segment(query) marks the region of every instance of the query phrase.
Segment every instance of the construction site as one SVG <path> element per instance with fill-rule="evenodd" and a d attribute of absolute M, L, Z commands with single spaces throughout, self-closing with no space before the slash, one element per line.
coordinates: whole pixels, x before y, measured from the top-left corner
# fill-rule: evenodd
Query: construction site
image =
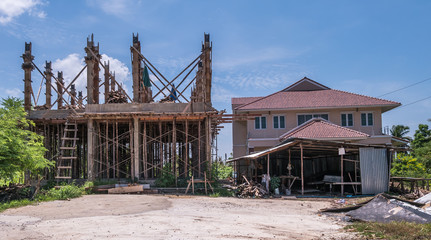
<path fill-rule="evenodd" d="M 45 179 L 67 180 L 72 179 L 114 179 L 153 180 L 158 178 L 163 174 L 172 174 L 176 179 L 194 177 L 199 178 L 211 174 L 211 161 L 216 142 L 216 136 L 221 127 L 223 112 L 213 108 L 211 101 L 212 69 L 212 44 L 209 34 L 205 34 L 200 54 L 174 78 L 168 80 L 141 52 L 141 45 L 138 34 L 134 34 L 130 48 L 133 84 L 132 95 L 128 94 L 122 85 L 115 78 L 115 73 L 110 71 L 109 62 L 103 61 L 100 51 L 101 48 L 92 35 L 87 38 L 85 65 L 70 82 L 65 83 L 62 72 L 53 73 L 51 62 L 47 61 L 43 69 L 35 64 L 31 43 L 26 43 L 22 67 L 24 71 L 24 106 L 29 118 L 35 123 L 34 131 L 43 136 L 47 159 L 56 161 L 55 168 L 46 170 Z M 86 92 L 76 91 L 75 82 L 80 76 L 86 74 Z M 42 77 L 39 87 L 35 83 L 35 76 Z"/>

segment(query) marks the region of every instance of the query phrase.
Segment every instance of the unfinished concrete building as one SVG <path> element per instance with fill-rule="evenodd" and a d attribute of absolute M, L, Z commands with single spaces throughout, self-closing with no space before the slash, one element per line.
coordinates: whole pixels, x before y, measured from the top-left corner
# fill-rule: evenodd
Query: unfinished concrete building
<path fill-rule="evenodd" d="M 56 74 L 52 72 L 51 62 L 46 62 L 44 71 L 40 70 L 33 60 L 31 43 L 26 43 L 23 57 L 24 83 L 24 105 L 30 119 L 35 122 L 34 131 L 44 136 L 45 145 L 47 149 L 46 158 L 56 162 L 55 169 L 46 170 L 46 179 L 122 179 L 145 180 L 156 179 L 164 174 L 173 174 L 175 178 L 202 177 L 210 174 L 212 146 L 218 130 L 222 113 L 213 108 L 211 103 L 212 59 L 212 45 L 209 34 L 205 34 L 201 52 L 190 64 L 175 77 L 169 81 L 141 52 L 141 44 L 137 35 L 133 35 L 133 41 L 130 48 L 132 65 L 133 95 L 129 96 L 115 78 L 115 74 L 110 71 L 109 63 L 102 62 L 99 45 L 94 43 L 93 34 L 87 40 L 85 65 L 72 81 L 65 84 L 62 71 Z M 76 91 L 75 82 L 86 69 L 86 93 Z M 32 72 L 42 75 L 42 79 L 38 92 L 32 90 Z M 38 105 L 39 97 L 45 88 L 45 103 Z M 153 79 L 149 77 L 149 73 L 153 75 Z M 158 95 L 160 100 L 155 100 Z"/>

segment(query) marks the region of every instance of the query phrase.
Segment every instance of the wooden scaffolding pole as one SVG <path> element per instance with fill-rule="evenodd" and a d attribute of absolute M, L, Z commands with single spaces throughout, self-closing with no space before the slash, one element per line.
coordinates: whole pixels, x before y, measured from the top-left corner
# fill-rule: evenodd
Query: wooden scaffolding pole
<path fill-rule="evenodd" d="M 206 172 L 209 172 L 209 178 L 211 179 L 212 175 L 211 177 L 211 119 L 209 115 L 207 115 L 206 122 L 206 157 L 207 165 Z"/>
<path fill-rule="evenodd" d="M 172 140 L 172 161 L 174 165 L 173 169 L 175 178 L 176 180 L 176 186 L 177 184 L 177 173 L 176 166 L 177 168 L 176 153 L 176 119 L 174 118 L 172 123 L 173 123 Z"/>
<path fill-rule="evenodd" d="M 184 157 L 185 162 L 184 169 L 184 173 L 185 177 L 188 177 L 188 160 L 189 162 L 188 149 L 188 119 L 186 119 L 185 122 L 185 159 Z"/>
<path fill-rule="evenodd" d="M 106 143 L 105 150 L 106 151 L 105 154 L 106 166 L 107 172 L 106 174 L 107 178 L 110 178 L 110 172 L 109 155 L 109 136 L 108 121 L 106 121 L 105 124 L 105 145 Z"/>
<path fill-rule="evenodd" d="M 119 167 L 120 158 L 119 160 L 119 137 L 118 130 L 119 132 L 118 127 L 118 121 L 115 121 L 116 127 L 116 150 L 115 148 L 116 154 L 116 158 L 117 162 L 116 167 L 117 178 L 121 177 L 120 176 Z"/>
<path fill-rule="evenodd" d="M 133 178 L 139 180 L 139 155 L 140 157 L 139 150 L 139 127 L 139 120 L 137 116 L 133 117 L 134 127 L 133 131 L 134 135 L 133 140 L 134 151 L 133 149 L 134 155 L 133 155 L 134 157 L 134 171 Z"/>
<path fill-rule="evenodd" d="M 163 133 L 162 128 L 162 123 L 163 122 L 159 121 L 159 150 L 158 148 L 159 152 L 160 169 L 161 174 L 163 174 L 163 148 L 162 137 Z"/>
<path fill-rule="evenodd" d="M 130 163 L 130 176 L 133 180 L 134 182 L 134 175 L 135 171 L 134 166 L 134 155 L 135 157 L 134 148 L 135 143 L 134 140 L 134 133 L 133 120 L 131 120 L 130 122 L 129 120 L 129 125 L 130 143 L 130 149 L 129 149 L 131 154 Z"/>
<path fill-rule="evenodd" d="M 112 137 L 113 135 L 112 140 L 112 157 L 113 161 L 112 159 L 113 165 L 112 164 L 113 173 L 113 178 L 117 177 L 116 176 L 116 156 L 115 152 L 116 144 L 115 126 L 115 122 L 112 122 Z"/>
<path fill-rule="evenodd" d="M 200 179 L 201 175 L 201 123 L 202 122 L 198 121 L 198 176 Z"/>
<path fill-rule="evenodd" d="M 146 128 L 147 124 L 146 122 L 143 122 L 144 127 L 143 128 L 143 162 L 144 178 L 147 179 L 148 179 L 147 159 L 147 126 Z"/>
<path fill-rule="evenodd" d="M 88 147 L 87 154 L 87 163 L 88 169 L 87 171 L 89 180 L 92 181 L 94 180 L 94 134 L 94 120 L 90 119 L 88 120 L 87 129 L 87 143 Z"/>

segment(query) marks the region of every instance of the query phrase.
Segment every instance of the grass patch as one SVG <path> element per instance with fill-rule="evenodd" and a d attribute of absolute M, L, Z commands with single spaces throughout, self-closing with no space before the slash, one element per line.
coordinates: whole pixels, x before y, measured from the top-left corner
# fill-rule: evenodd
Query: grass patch
<path fill-rule="evenodd" d="M 213 197 L 234 197 L 234 195 L 233 191 L 230 191 L 229 189 L 218 187 L 219 188 L 214 188 L 214 193 L 212 193 L 208 196 Z"/>
<path fill-rule="evenodd" d="M 352 224 L 345 227 L 346 230 L 351 231 L 358 232 L 367 239 L 376 239 L 399 240 L 414 240 L 431 239 L 431 224 L 423 224 L 404 222 L 377 223 L 375 222 L 357 222 Z"/>
<path fill-rule="evenodd" d="M 0 203 L 0 212 L 2 212 L 7 209 L 11 208 L 15 208 L 24 206 L 32 204 L 35 201 L 32 201 L 28 199 L 23 199 L 21 200 L 13 200 L 9 202 L 4 203 Z"/>
<path fill-rule="evenodd" d="M 74 183 L 62 185 L 58 189 L 54 188 L 46 189 L 41 189 L 39 193 L 32 199 L 25 199 L 9 201 L 9 202 L 0 203 L 0 212 L 10 208 L 15 208 L 33 204 L 39 202 L 58 200 L 66 200 L 79 197 L 83 195 L 91 193 L 91 188 L 95 185 L 91 182 L 86 182 L 84 185 L 80 186 L 75 185 Z"/>

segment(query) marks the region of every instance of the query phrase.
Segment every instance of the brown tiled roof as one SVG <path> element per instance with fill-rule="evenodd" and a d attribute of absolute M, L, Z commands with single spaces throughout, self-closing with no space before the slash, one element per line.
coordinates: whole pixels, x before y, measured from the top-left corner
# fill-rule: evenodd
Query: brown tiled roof
<path fill-rule="evenodd" d="M 279 140 L 284 140 L 290 138 L 296 138 L 319 139 L 332 139 L 330 138 L 339 139 L 363 139 L 370 136 L 368 134 L 364 133 L 351 129 L 339 126 L 335 124 L 331 123 L 326 120 L 319 118 L 314 118 L 293 129 L 280 136 Z"/>
<path fill-rule="evenodd" d="M 377 106 L 388 107 L 386 111 L 402 104 L 392 101 L 356 94 L 338 90 L 329 89 L 327 90 L 305 91 L 290 91 L 286 92 L 280 91 L 270 95 L 255 100 L 237 107 L 236 110 L 252 110 L 275 109 L 298 109 L 302 108 L 306 109 L 311 108 L 320 108 L 343 107 L 356 107 Z"/>
<path fill-rule="evenodd" d="M 239 98 L 232 98 L 231 101 L 232 105 L 236 105 L 240 104 L 241 105 L 249 103 L 260 99 L 264 97 L 241 97 Z"/>

